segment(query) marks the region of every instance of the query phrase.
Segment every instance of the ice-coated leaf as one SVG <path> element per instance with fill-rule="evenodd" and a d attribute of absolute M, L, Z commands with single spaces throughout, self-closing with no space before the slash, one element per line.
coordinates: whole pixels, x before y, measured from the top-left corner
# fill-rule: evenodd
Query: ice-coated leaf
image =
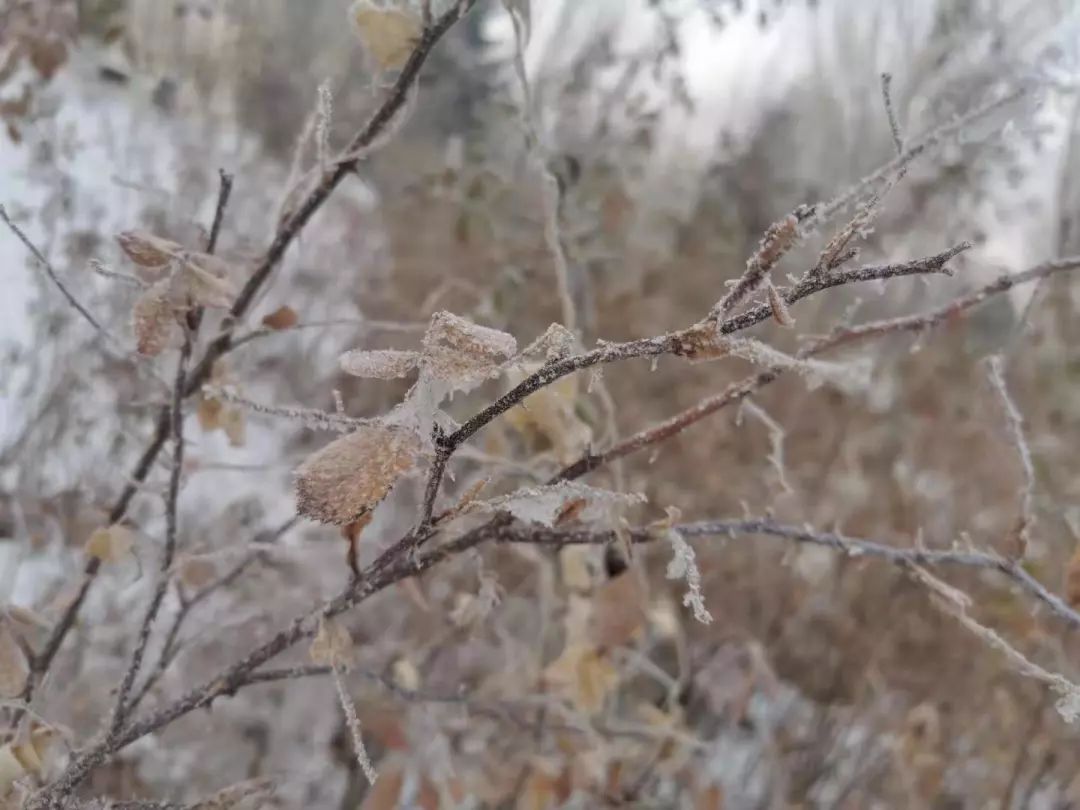
<path fill-rule="evenodd" d="M 170 300 L 170 284 L 168 279 L 162 279 L 146 289 L 134 303 L 132 318 L 133 330 L 136 340 L 136 349 L 139 354 L 150 357 L 160 354 L 167 345 L 175 322 L 175 313 Z"/>
<path fill-rule="evenodd" d="M 602 517 L 607 506 L 626 506 L 646 501 L 643 495 L 632 493 L 620 493 L 596 488 L 570 481 L 564 481 L 555 484 L 521 489 L 502 497 L 476 503 L 476 508 L 486 511 L 500 511 L 507 512 L 522 521 L 552 526 L 564 515 L 567 507 L 573 503 L 576 510 L 575 517 L 582 522 Z M 578 505 L 578 501 L 584 501 L 584 505 Z"/>
<path fill-rule="evenodd" d="M 420 357 L 416 352 L 393 350 L 353 350 L 343 353 L 339 360 L 341 369 L 346 373 L 358 377 L 380 379 L 393 379 L 405 377 L 417 367 Z"/>
<path fill-rule="evenodd" d="M 514 355 L 518 344 L 513 336 L 499 330 L 481 326 L 446 311 L 440 311 L 433 315 L 423 340 L 423 367 L 430 376 L 447 384 L 458 390 L 468 390 L 497 374 L 502 361 Z"/>
<path fill-rule="evenodd" d="M 117 234 L 116 239 L 124 253 L 135 265 L 145 268 L 161 268 L 168 264 L 171 260 L 182 252 L 183 248 L 178 243 L 141 231 L 127 231 Z"/>
<path fill-rule="evenodd" d="M 422 443 L 415 433 L 404 428 L 373 423 L 337 439 L 312 455 L 298 469 L 296 475 L 296 489 L 299 514 L 321 522 L 341 526 L 354 522 L 384 498 L 396 481 L 416 464 Z"/>

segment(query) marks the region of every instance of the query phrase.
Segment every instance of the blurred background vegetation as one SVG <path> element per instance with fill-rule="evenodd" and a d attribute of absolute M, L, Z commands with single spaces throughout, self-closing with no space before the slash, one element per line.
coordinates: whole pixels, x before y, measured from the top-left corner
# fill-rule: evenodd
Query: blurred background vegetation
<path fill-rule="evenodd" d="M 183 801 L 244 777 L 275 776 L 283 807 L 454 807 L 466 795 L 482 807 L 813 807 L 1080 808 L 1076 731 L 1053 711 L 1053 698 L 929 605 L 925 592 L 891 567 L 759 537 L 696 544 L 712 625 L 696 625 L 665 589 L 665 549 L 642 553 L 651 586 L 602 686 L 602 710 L 569 701 L 578 715 L 557 723 L 532 703 L 574 620 L 574 602 L 626 601 L 602 552 L 550 556 L 500 547 L 368 604 L 349 620 L 365 667 L 415 691 L 476 694 L 519 707 L 510 713 L 404 699 L 372 681 L 356 694 L 382 780 L 369 791 L 347 750 L 346 734 L 327 684 L 264 686 L 184 722 L 96 773 L 90 795 L 169 795 Z M 1080 10 L 1069 0 L 534 0 L 524 58 L 531 89 L 529 115 L 562 190 L 562 227 L 585 344 L 658 334 L 698 319 L 742 270 L 766 226 L 800 205 L 832 197 L 895 155 L 879 77 L 888 71 L 902 134 L 915 136 L 1005 89 L 1027 92 L 915 163 L 860 246 L 862 262 L 905 261 L 972 240 L 954 279 L 898 280 L 876 291 L 821 296 L 796 308 L 798 335 L 825 333 L 839 320 L 915 311 L 995 278 L 1080 249 Z M 300 139 L 324 83 L 333 98 L 330 143 L 340 149 L 378 100 L 379 82 L 348 24 L 345 0 L 10 0 L 0 12 L 0 199 L 125 340 L 132 291 L 91 271 L 89 260 L 121 264 L 113 233 L 139 227 L 190 245 L 210 218 L 219 166 L 237 175 L 222 251 L 238 263 L 264 248 L 298 165 L 311 165 Z M 873 348 L 873 386 L 860 395 L 786 378 L 754 399 L 783 432 L 783 480 L 769 459 L 776 431 L 754 415 L 722 412 L 658 448 L 591 476 L 594 484 L 646 493 L 653 518 L 672 505 L 687 519 L 763 514 L 903 546 L 1003 548 L 1023 477 L 981 357 L 1003 352 L 1037 466 L 1036 516 L 1028 569 L 1055 593 L 1080 539 L 1079 285 L 1065 275 L 923 338 L 897 337 Z M 336 370 L 343 349 L 415 347 L 428 315 L 443 308 L 530 340 L 561 316 L 544 229 L 539 177 L 526 145 L 512 29 L 501 4 L 483 3 L 444 40 L 424 70 L 414 112 L 396 138 L 367 159 L 306 231 L 249 320 L 289 305 L 309 327 L 265 335 L 231 355 L 225 375 L 254 400 L 334 410 L 335 389 L 353 416 L 382 413 L 402 397 L 404 384 L 361 382 Z M 106 354 L 4 235 L 0 240 L 6 287 L 0 449 L 0 599 L 49 612 L 62 602 L 83 545 L 146 439 L 162 395 L 146 368 Z M 251 414 L 239 434 L 198 436 L 181 514 L 192 550 L 220 556 L 293 515 L 288 472 L 326 436 Z M 304 525 L 285 534 L 271 558 L 214 600 L 162 688 L 176 690 L 338 582 L 343 552 L 332 532 Z M 671 415 L 748 373 L 742 360 L 690 365 L 674 358 L 614 366 L 604 374 L 610 401 L 582 383 L 562 392 L 597 445 Z M 147 587 L 136 566 L 117 570 L 78 631 L 80 654 L 50 683 L 43 710 L 50 720 L 89 734 L 123 665 L 130 601 Z M 1051 670 L 1078 675 L 1076 635 L 990 577 L 960 573 L 951 580 L 975 596 L 979 618 Z M 540 418 L 515 418 L 484 433 L 453 487 L 463 492 L 495 460 L 505 483 L 544 480 L 574 450 Z M 503 598 L 479 626 L 454 624 L 450 608 L 492 575 Z M 364 537 L 373 548 L 411 525 L 414 491 L 395 494 Z M 788 273 L 812 265 L 820 239 L 786 257 Z M 156 519 L 153 498 L 139 499 L 131 519 L 149 531 Z M 453 413 L 466 417 L 497 388 L 455 401 Z M 759 334 L 789 350 L 796 338 L 768 325 Z"/>

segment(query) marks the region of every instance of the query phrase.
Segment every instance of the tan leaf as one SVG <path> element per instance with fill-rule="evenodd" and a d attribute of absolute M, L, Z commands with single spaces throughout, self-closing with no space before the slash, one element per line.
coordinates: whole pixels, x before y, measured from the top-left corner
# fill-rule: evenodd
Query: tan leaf
<path fill-rule="evenodd" d="M 146 356 L 155 356 L 161 353 L 166 347 L 175 324 L 175 313 L 169 295 L 170 286 L 168 279 L 163 279 L 149 287 L 136 299 L 133 309 L 133 329 L 136 339 L 136 348 L 139 354 Z"/>
<path fill-rule="evenodd" d="M 640 579 L 633 570 L 627 570 L 598 587 L 593 594 L 588 636 L 601 650 L 626 645 L 644 627 L 646 620 L 647 595 Z"/>
<path fill-rule="evenodd" d="M 767 294 L 769 303 L 774 319 L 782 326 L 789 328 L 795 326 L 795 321 L 789 310 L 787 305 L 782 296 L 772 282 L 768 280 L 767 285 Z"/>
<path fill-rule="evenodd" d="M 16 636 L 15 631 L 7 617 L 3 615 L 0 619 L 0 698 L 11 699 L 21 695 L 29 672 L 29 664 Z"/>
<path fill-rule="evenodd" d="M 577 405 L 580 395 L 580 381 L 576 375 L 568 375 L 528 396 L 521 405 L 510 410 L 504 417 L 510 426 L 525 437 L 539 436 L 554 449 L 558 461 L 563 464 L 569 463 L 582 455 L 593 440 L 592 428 L 577 414 Z M 508 376 L 511 384 L 515 385 L 540 368 L 540 364 L 534 363 L 515 367 Z"/>
<path fill-rule="evenodd" d="M 395 684 L 400 688 L 409 691 L 415 691 L 421 686 L 421 678 L 420 673 L 415 663 L 409 658 L 404 656 L 395 660 L 392 666 L 392 677 Z"/>
<path fill-rule="evenodd" d="M 397 69 L 405 64 L 420 38 L 422 31 L 422 21 L 418 15 L 401 9 L 380 7 L 370 0 L 356 0 L 350 10 L 350 17 L 366 51 L 382 69 Z"/>
<path fill-rule="evenodd" d="M 352 350 L 341 355 L 339 361 L 341 369 L 346 373 L 358 377 L 378 379 L 392 379 L 405 377 L 417 367 L 421 357 L 415 352 L 392 350 Z"/>
<path fill-rule="evenodd" d="M 168 264 L 171 260 L 182 252 L 183 248 L 178 243 L 141 231 L 126 231 L 117 235 L 116 239 L 123 251 L 135 265 L 146 268 L 161 268 Z"/>
<path fill-rule="evenodd" d="M 348 630 L 343 624 L 332 618 L 320 617 L 317 633 L 309 649 L 309 654 L 312 661 L 317 664 L 349 669 L 353 662 L 353 642 Z"/>
<path fill-rule="evenodd" d="M 714 784 L 707 787 L 697 793 L 694 802 L 694 810 L 724 810 L 725 805 L 723 789 L 718 785 Z"/>
<path fill-rule="evenodd" d="M 224 404 L 219 400 L 205 395 L 201 395 L 197 406 L 196 415 L 201 428 L 206 432 L 211 432 L 223 426 L 223 420 Z"/>
<path fill-rule="evenodd" d="M 12 744 L 8 743 L 0 747 L 0 799 L 9 792 L 15 782 L 26 773 L 21 763 L 14 753 Z"/>
<path fill-rule="evenodd" d="M 572 643 L 565 648 L 560 656 L 546 668 L 544 673 L 545 681 L 553 686 L 582 712 L 593 715 L 603 708 L 606 698 L 618 685 L 619 676 L 611 662 L 591 645 Z"/>
<path fill-rule="evenodd" d="M 104 562 L 116 562 L 126 557 L 133 547 L 135 538 L 133 533 L 124 526 L 115 524 L 106 528 L 99 528 L 94 531 L 86 542 L 84 549 L 87 554 Z"/>
<path fill-rule="evenodd" d="M 226 407 L 221 414 L 221 425 L 232 447 L 243 447 L 246 441 L 246 415 L 241 407 Z"/>
<path fill-rule="evenodd" d="M 184 267 L 183 274 L 184 285 L 187 293 L 194 302 L 205 307 L 224 309 L 230 307 L 235 296 L 236 292 L 230 283 L 205 269 L 189 261 Z"/>
<path fill-rule="evenodd" d="M 423 339 L 424 355 L 423 360 L 425 369 L 435 378 L 462 390 L 467 390 L 492 377 L 498 372 L 500 363 L 514 354 L 518 348 L 514 336 L 504 332 L 481 326 L 445 311 L 440 311 L 433 315 Z"/>
<path fill-rule="evenodd" d="M 179 562 L 178 568 L 180 581 L 189 588 L 200 589 L 206 587 L 216 580 L 218 573 L 218 568 L 214 559 L 209 555 L 189 555 L 182 558 Z"/>
<path fill-rule="evenodd" d="M 295 483 L 299 513 L 314 520 L 335 525 L 344 525 L 354 522 L 381 501 L 400 477 L 414 467 L 422 445 L 414 433 L 398 427 L 374 424 L 365 426 L 332 442 L 308 458 L 297 470 Z"/>
<path fill-rule="evenodd" d="M 560 550 L 559 555 L 560 570 L 563 583 L 570 589 L 585 593 L 593 587 L 593 577 L 588 564 L 590 549 L 586 546 L 568 546 Z"/>
<path fill-rule="evenodd" d="M 299 321 L 299 317 L 296 311 L 287 305 L 283 305 L 262 318 L 262 324 L 267 327 L 274 330 L 285 330 L 293 328 Z"/>

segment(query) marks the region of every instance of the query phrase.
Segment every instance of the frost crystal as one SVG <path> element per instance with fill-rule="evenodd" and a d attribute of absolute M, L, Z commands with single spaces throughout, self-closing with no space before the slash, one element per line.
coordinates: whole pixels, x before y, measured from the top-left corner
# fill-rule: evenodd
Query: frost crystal
<path fill-rule="evenodd" d="M 692 608 L 695 618 L 703 624 L 710 624 L 713 619 L 706 607 L 701 589 L 701 578 L 693 548 L 678 530 L 671 529 L 666 533 L 674 555 L 667 568 L 666 575 L 668 579 L 685 579 L 689 589 L 683 598 L 683 605 Z"/>
<path fill-rule="evenodd" d="M 345 353 L 339 359 L 341 369 L 348 374 L 359 377 L 381 379 L 393 379 L 405 377 L 417 367 L 420 358 L 417 353 L 410 351 L 388 350 L 353 350 Z"/>
<path fill-rule="evenodd" d="M 583 502 L 579 511 L 575 511 L 575 516 L 578 520 L 585 521 L 605 516 L 607 507 L 617 505 L 632 505 L 646 500 L 643 495 L 635 493 L 621 493 L 595 488 L 575 482 L 565 481 L 556 484 L 518 490 L 508 495 L 488 501 L 477 502 L 476 508 L 486 511 L 504 511 L 523 521 L 553 526 L 566 510 L 577 502 Z"/>
<path fill-rule="evenodd" d="M 449 385 L 451 390 L 468 391 L 498 373 L 501 362 L 515 354 L 518 346 L 513 336 L 501 331 L 481 326 L 447 312 L 441 311 L 434 314 L 423 340 L 423 368 L 427 376 Z"/>

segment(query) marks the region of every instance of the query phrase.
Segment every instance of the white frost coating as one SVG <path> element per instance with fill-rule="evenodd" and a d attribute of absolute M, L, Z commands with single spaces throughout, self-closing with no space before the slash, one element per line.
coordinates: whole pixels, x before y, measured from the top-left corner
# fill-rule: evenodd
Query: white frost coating
<path fill-rule="evenodd" d="M 416 352 L 395 350 L 358 350 L 344 352 L 339 359 L 340 368 L 346 373 L 358 377 L 378 379 L 395 379 L 405 377 L 419 365 L 420 357 Z"/>
<path fill-rule="evenodd" d="M 848 394 L 858 393 L 868 389 L 871 381 L 872 359 L 863 358 L 847 363 L 841 363 L 812 359 L 796 358 L 755 339 L 732 338 L 725 343 L 733 355 L 747 360 L 756 364 L 794 371 L 804 377 L 811 390 L 827 383 L 833 385 Z"/>
<path fill-rule="evenodd" d="M 423 339 L 422 376 L 447 385 L 447 393 L 470 390 L 500 373 L 502 361 L 514 355 L 518 349 L 516 339 L 506 332 L 481 326 L 446 311 L 434 313 Z"/>
<path fill-rule="evenodd" d="M 666 570 L 667 579 L 685 579 L 688 589 L 683 598 L 683 605 L 692 608 L 696 620 L 704 624 L 712 623 L 713 618 L 705 606 L 704 597 L 701 591 L 701 578 L 693 548 L 678 530 L 670 529 L 666 536 L 672 547 L 673 557 Z"/>
<path fill-rule="evenodd" d="M 626 506 L 645 502 L 646 498 L 638 493 L 621 493 L 596 488 L 575 482 L 564 481 L 556 484 L 520 489 L 508 495 L 486 501 L 477 502 L 474 508 L 488 512 L 505 511 L 522 521 L 536 523 L 551 527 L 569 504 L 580 500 L 585 502 L 581 512 L 575 516 L 578 520 L 585 521 L 602 517 L 609 506 Z"/>

